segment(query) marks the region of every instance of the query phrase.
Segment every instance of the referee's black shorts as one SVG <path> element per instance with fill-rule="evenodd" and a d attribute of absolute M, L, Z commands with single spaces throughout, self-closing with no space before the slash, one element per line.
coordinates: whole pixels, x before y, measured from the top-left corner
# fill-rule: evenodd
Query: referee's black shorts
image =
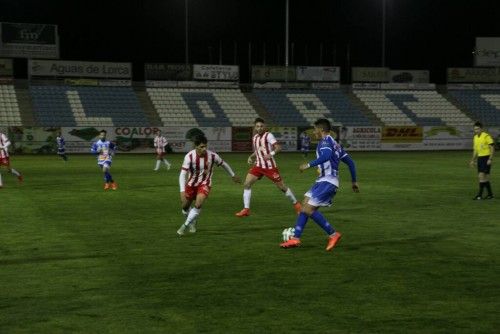
<path fill-rule="evenodd" d="M 477 162 L 478 172 L 481 173 L 489 174 L 490 173 L 491 165 L 488 165 L 487 162 L 490 156 L 489 155 L 487 156 L 482 156 L 478 157 Z"/>

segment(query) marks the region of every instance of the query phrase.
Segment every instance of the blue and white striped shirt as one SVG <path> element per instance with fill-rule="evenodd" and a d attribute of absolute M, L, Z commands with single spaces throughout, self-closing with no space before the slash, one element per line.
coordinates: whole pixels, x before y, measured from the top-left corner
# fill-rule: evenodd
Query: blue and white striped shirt
<path fill-rule="evenodd" d="M 101 165 L 107 162 L 110 163 L 112 162 L 112 156 L 114 155 L 115 151 L 115 144 L 107 140 L 103 141 L 99 139 L 97 142 L 93 143 L 92 147 L 91 148 L 91 153 L 96 154 L 97 154 L 97 162 L 100 166 Z"/>
<path fill-rule="evenodd" d="M 356 172 L 354 163 L 345 150 L 329 135 L 328 135 L 320 140 L 317 146 L 316 153 L 317 159 L 310 162 L 308 166 L 313 167 L 317 166 L 319 175 L 316 182 L 328 182 L 333 184 L 338 187 L 339 185 L 339 176 L 338 170 L 340 161 L 342 161 L 348 165 L 351 173 L 352 182 L 356 182 Z"/>

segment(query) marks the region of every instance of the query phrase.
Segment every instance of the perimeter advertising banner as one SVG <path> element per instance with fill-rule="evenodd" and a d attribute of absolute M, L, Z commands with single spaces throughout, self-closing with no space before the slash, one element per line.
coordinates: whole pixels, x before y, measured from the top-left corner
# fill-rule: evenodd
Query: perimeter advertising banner
<path fill-rule="evenodd" d="M 423 149 L 423 128 L 416 126 L 390 126 L 388 127 L 382 127 L 381 142 L 381 150 L 416 150 Z"/>
<path fill-rule="evenodd" d="M 253 127 L 232 127 L 232 152 L 250 152 L 253 150 L 252 143 L 253 131 Z"/>
<path fill-rule="evenodd" d="M 216 81 L 220 80 L 225 81 L 239 81 L 239 67 L 236 65 L 211 65 L 193 64 L 193 79 L 198 80 L 207 80 Z"/>
<path fill-rule="evenodd" d="M 427 70 L 390 70 L 389 72 L 390 82 L 395 83 L 430 83 L 430 72 Z"/>
<path fill-rule="evenodd" d="M 29 76 L 60 77 L 79 77 L 102 78 L 125 79 L 130 79 L 132 75 L 132 67 L 131 63 L 96 62 L 78 61 L 38 60 L 29 59 L 28 64 Z"/>
<path fill-rule="evenodd" d="M 163 136 L 166 137 L 170 147 L 173 152 L 187 152 L 194 148 L 191 141 L 186 138 L 188 133 L 194 129 L 200 130 L 204 133 L 208 140 L 208 147 L 218 152 L 226 152 L 231 151 L 231 128 L 227 127 L 200 127 L 196 128 L 192 127 L 106 127 L 102 128 L 92 127 L 76 127 L 74 128 L 63 128 L 63 134 L 67 143 L 66 147 L 68 152 L 84 153 L 89 152 L 91 143 L 96 140 L 100 130 L 103 129 L 107 131 L 107 138 L 115 142 L 119 152 L 132 153 L 154 153 L 153 139 L 157 131 L 161 129 Z"/>
<path fill-rule="evenodd" d="M 12 59 L 0 59 L 0 76 L 4 76 L 11 77 L 13 76 L 13 64 Z"/>
<path fill-rule="evenodd" d="M 476 45 L 474 54 L 475 58 L 475 66 L 492 67 L 500 67 L 500 37 L 476 37 Z"/>
<path fill-rule="evenodd" d="M 59 59 L 59 42 L 57 25 L 21 23 L 12 23 L 0 22 L 0 57 L 25 58 L 34 58 L 55 59 Z"/>
<path fill-rule="evenodd" d="M 193 68 L 191 64 L 180 64 L 158 63 L 147 63 L 144 65 L 145 79 L 146 81 L 151 80 L 170 80 L 174 81 L 185 80 L 192 80 Z"/>
<path fill-rule="evenodd" d="M 500 68 L 447 68 L 447 81 L 450 83 L 500 83 Z"/>
<path fill-rule="evenodd" d="M 382 127 L 377 127 L 362 126 L 358 127 L 347 127 L 341 128 L 340 133 L 340 143 L 346 150 L 351 151 L 375 151 L 381 149 L 381 137 Z"/>
<path fill-rule="evenodd" d="M 297 75 L 295 66 L 288 67 L 284 66 L 258 66 L 252 66 L 252 81 L 257 82 L 266 82 L 275 81 L 279 82 L 296 81 Z"/>
<path fill-rule="evenodd" d="M 389 82 L 389 68 L 383 67 L 352 67 L 352 82 Z"/>
<path fill-rule="evenodd" d="M 297 127 L 270 127 L 269 130 L 275 137 L 279 144 L 281 145 L 282 151 L 287 151 L 292 152 L 297 151 Z"/>
<path fill-rule="evenodd" d="M 425 150 L 451 150 L 472 149 L 472 145 L 473 131 L 471 126 L 461 126 L 457 127 L 447 126 L 423 126 L 423 145 Z"/>
<path fill-rule="evenodd" d="M 330 67 L 308 66 L 296 66 L 296 73 L 297 81 L 320 82 L 340 82 L 340 67 Z"/>

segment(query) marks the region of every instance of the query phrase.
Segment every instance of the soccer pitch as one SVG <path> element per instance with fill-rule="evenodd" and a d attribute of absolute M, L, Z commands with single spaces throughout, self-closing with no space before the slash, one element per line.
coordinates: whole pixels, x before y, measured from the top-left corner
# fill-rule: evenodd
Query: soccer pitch
<path fill-rule="evenodd" d="M 332 207 L 321 210 L 334 227 L 343 233 L 342 242 L 331 252 L 325 252 L 326 238 L 321 229 L 310 219 L 305 230 L 300 249 L 279 249 L 282 229 L 294 226 L 296 216 L 288 199 L 267 179 L 254 184 L 250 217 L 238 218 L 233 214 L 242 208 L 242 185 L 234 184 L 222 168 L 216 168 L 213 188 L 198 220 L 198 232 L 180 238 L 175 232 L 184 219 L 180 211 L 178 176 L 183 154 L 176 154 L 166 157 L 174 164 L 171 170 L 154 171 L 154 155 L 116 155 L 111 172 L 119 185 L 118 191 L 103 191 L 101 174 L 92 155 L 73 155 L 66 164 L 56 156 L 12 156 L 12 165 L 26 176 L 22 185 L 2 168 L 4 188 L 0 190 L 0 333 L 434 333 L 494 333 L 500 328 L 500 204 L 500 166 L 493 166 L 491 181 L 497 200 L 471 201 L 477 190 L 477 172 L 467 166 L 471 152 L 426 152 L 372 153 L 350 152 L 358 167 L 359 194 L 351 192 L 349 171 L 344 164 L 341 168 L 341 186 Z M 300 174 L 297 167 L 303 160 L 302 155 L 282 153 L 276 157 L 285 182 L 300 199 L 316 177 L 313 169 Z M 243 180 L 247 171 L 246 154 L 220 153 Z"/>

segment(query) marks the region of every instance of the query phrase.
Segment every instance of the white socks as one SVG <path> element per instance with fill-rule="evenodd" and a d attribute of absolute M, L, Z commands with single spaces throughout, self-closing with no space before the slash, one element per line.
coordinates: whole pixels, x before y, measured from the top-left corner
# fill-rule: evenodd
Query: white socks
<path fill-rule="evenodd" d="M 244 208 L 250 208 L 251 190 L 252 189 L 244 189 L 243 196 Z"/>
<path fill-rule="evenodd" d="M 20 176 L 20 173 L 16 170 L 12 168 L 11 169 L 11 173 L 16 176 Z"/>
<path fill-rule="evenodd" d="M 201 211 L 201 209 L 198 209 L 194 207 L 189 211 L 189 213 L 185 222 L 184 225 L 187 226 L 197 218 Z"/>
<path fill-rule="evenodd" d="M 2 180 L 2 176 L 0 172 L 0 187 L 4 186 L 3 185 Z"/>
<path fill-rule="evenodd" d="M 288 188 L 285 194 L 285 196 L 291 200 L 292 204 L 295 204 L 297 201 L 296 197 L 295 197 L 290 188 Z"/>
<path fill-rule="evenodd" d="M 161 159 L 163 160 L 158 160 L 156 161 L 156 165 L 154 169 L 155 171 L 159 170 L 161 163 L 162 161 L 166 166 L 169 171 L 171 167 L 171 164 L 165 159 Z"/>
<path fill-rule="evenodd" d="M 168 171 L 171 167 L 171 164 L 165 159 L 161 160 L 164 162 L 167 167 Z"/>

